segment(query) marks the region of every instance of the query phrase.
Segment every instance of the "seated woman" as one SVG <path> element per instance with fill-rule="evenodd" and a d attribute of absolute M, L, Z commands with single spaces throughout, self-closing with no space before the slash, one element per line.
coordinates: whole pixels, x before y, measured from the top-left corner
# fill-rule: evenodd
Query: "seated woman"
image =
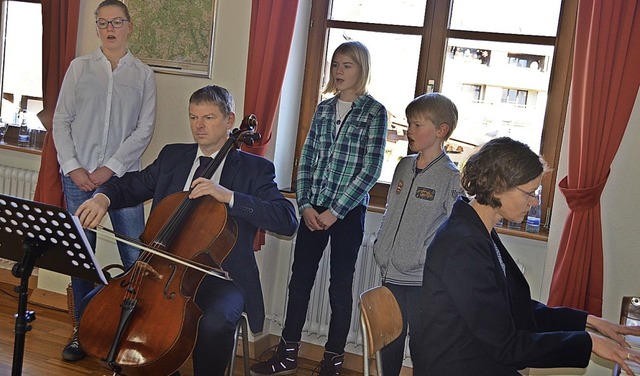
<path fill-rule="evenodd" d="M 501 219 L 520 222 L 527 213 L 530 206 L 538 204 L 535 193 L 547 168 L 545 162 L 524 144 L 506 137 L 490 140 L 464 164 L 461 180 L 462 185 L 472 199 L 459 197 L 448 220 L 442 224 L 427 251 L 420 303 L 422 318 L 412 330 L 419 356 L 414 359 L 414 375 L 485 375 L 490 376 L 519 375 L 518 370 L 524 368 L 587 367 L 591 352 L 618 364 L 630 375 L 634 375 L 624 360 L 640 361 L 640 354 L 630 348 L 624 339 L 623 334 L 640 334 L 640 328 L 617 325 L 579 310 L 561 307 L 553 308 L 531 299 L 529 287 L 524 276 L 494 230 L 494 224 Z"/>

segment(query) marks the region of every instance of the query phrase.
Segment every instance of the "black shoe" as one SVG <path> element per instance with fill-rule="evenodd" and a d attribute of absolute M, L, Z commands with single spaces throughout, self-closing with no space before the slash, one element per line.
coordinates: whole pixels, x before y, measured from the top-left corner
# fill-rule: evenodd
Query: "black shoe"
<path fill-rule="evenodd" d="M 341 368 L 344 361 L 344 354 L 339 354 L 327 351 L 325 351 L 323 359 L 316 368 L 320 368 L 318 375 L 321 376 L 336 376 L 340 375 Z"/>
<path fill-rule="evenodd" d="M 299 342 L 288 342 L 281 338 L 275 354 L 266 361 L 255 364 L 250 367 L 251 376 L 269 376 L 286 375 L 295 373 L 297 369 L 297 357 L 299 346 Z"/>
<path fill-rule="evenodd" d="M 72 341 L 65 347 L 62 353 L 62 356 L 65 361 L 77 361 L 85 357 L 86 353 L 82 349 L 78 341 L 77 335 L 74 334 Z"/>

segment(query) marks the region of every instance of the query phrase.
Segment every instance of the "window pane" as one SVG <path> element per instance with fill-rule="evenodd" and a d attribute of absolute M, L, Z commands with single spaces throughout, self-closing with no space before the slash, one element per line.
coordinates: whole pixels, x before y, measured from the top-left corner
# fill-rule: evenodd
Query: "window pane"
<path fill-rule="evenodd" d="M 495 137 L 508 136 L 526 143 L 535 151 L 540 150 L 544 116 L 546 107 L 551 68 L 551 60 L 555 49 L 551 46 L 505 43 L 474 40 L 448 39 L 443 80 L 442 92 L 456 103 L 459 113 L 459 121 L 456 129 L 451 137 L 452 144 L 463 147 L 465 153 L 453 159 L 457 161 L 463 160 L 472 150 L 474 145 L 479 145 Z"/>
<path fill-rule="evenodd" d="M 4 56 L 4 71 L 2 83 L 3 100 L 0 112 L 3 119 L 12 122 L 14 115 L 20 108 L 22 103 L 28 109 L 27 120 L 31 128 L 45 129 L 35 115 L 42 108 L 38 100 L 42 97 L 42 24 L 41 5 L 37 3 L 30 3 L 14 1 L 9 1 L 7 7 L 7 23 Z"/>
<path fill-rule="evenodd" d="M 395 25 L 418 26 L 423 26 L 425 14 L 426 0 L 333 0 L 330 19 L 335 20 L 385 24 Z"/>
<path fill-rule="evenodd" d="M 405 108 L 414 97 L 416 78 L 420 48 L 420 36 L 415 36 L 361 31 L 338 29 L 330 29 L 321 91 L 329 77 L 330 60 L 334 50 L 342 43 L 348 40 L 356 40 L 362 42 L 369 49 L 371 57 L 371 81 L 368 87 L 369 93 L 387 108 L 389 120 L 389 125 L 383 170 L 379 182 L 390 182 L 396 165 L 399 159 L 406 155 L 408 146 L 405 133 L 407 128 L 405 114 Z"/>
<path fill-rule="evenodd" d="M 558 24 L 561 0 L 537 0 L 533 1 L 495 0 L 453 0 L 450 28 L 456 30 L 503 33 L 523 35 L 556 36 Z"/>

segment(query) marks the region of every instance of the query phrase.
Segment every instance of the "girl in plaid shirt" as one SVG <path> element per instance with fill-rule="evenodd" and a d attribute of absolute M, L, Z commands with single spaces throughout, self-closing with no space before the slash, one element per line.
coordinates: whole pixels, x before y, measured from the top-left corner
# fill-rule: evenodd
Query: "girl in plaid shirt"
<path fill-rule="evenodd" d="M 318 104 L 306 141 L 303 147 L 298 169 L 296 190 L 298 207 L 302 215 L 297 235 L 285 323 L 276 354 L 266 361 L 250 367 L 253 375 L 280 375 L 293 373 L 297 368 L 297 355 L 311 292 L 320 260 L 328 242 L 331 241 L 330 280 L 329 294 L 332 313 L 324 356 L 320 364 L 320 375 L 338 375 L 340 370 L 352 313 L 352 285 L 355 265 L 362 240 L 366 207 L 369 201 L 369 191 L 380 176 L 384 155 L 387 127 L 387 110 L 366 91 L 370 75 L 370 54 L 361 42 L 351 41 L 342 44 L 335 50 L 331 62 L 330 79 L 323 92 L 337 95 Z"/>

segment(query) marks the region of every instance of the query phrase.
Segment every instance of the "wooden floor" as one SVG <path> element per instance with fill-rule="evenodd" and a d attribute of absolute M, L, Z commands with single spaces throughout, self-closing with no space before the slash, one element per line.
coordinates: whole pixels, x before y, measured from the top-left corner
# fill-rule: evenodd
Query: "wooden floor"
<path fill-rule="evenodd" d="M 76 362 L 64 362 L 61 357 L 61 351 L 69 341 L 72 327 L 68 313 L 46 307 L 38 306 L 30 304 L 27 309 L 35 312 L 36 320 L 31 323 L 32 330 L 26 334 L 25 348 L 23 357 L 22 376 L 80 376 L 89 375 L 94 376 L 111 375 L 113 374 L 96 359 L 88 357 Z M 15 315 L 18 309 L 18 298 L 11 285 L 0 283 L 0 376 L 8 376 L 12 374 L 15 333 Z M 301 359 L 297 375 L 312 375 L 317 362 Z M 182 376 L 193 376 L 190 359 L 180 370 Z M 243 375 L 242 359 L 238 356 L 233 376 L 239 376 Z M 343 369 L 342 375 L 349 376 L 363 375 L 360 373 Z"/>

